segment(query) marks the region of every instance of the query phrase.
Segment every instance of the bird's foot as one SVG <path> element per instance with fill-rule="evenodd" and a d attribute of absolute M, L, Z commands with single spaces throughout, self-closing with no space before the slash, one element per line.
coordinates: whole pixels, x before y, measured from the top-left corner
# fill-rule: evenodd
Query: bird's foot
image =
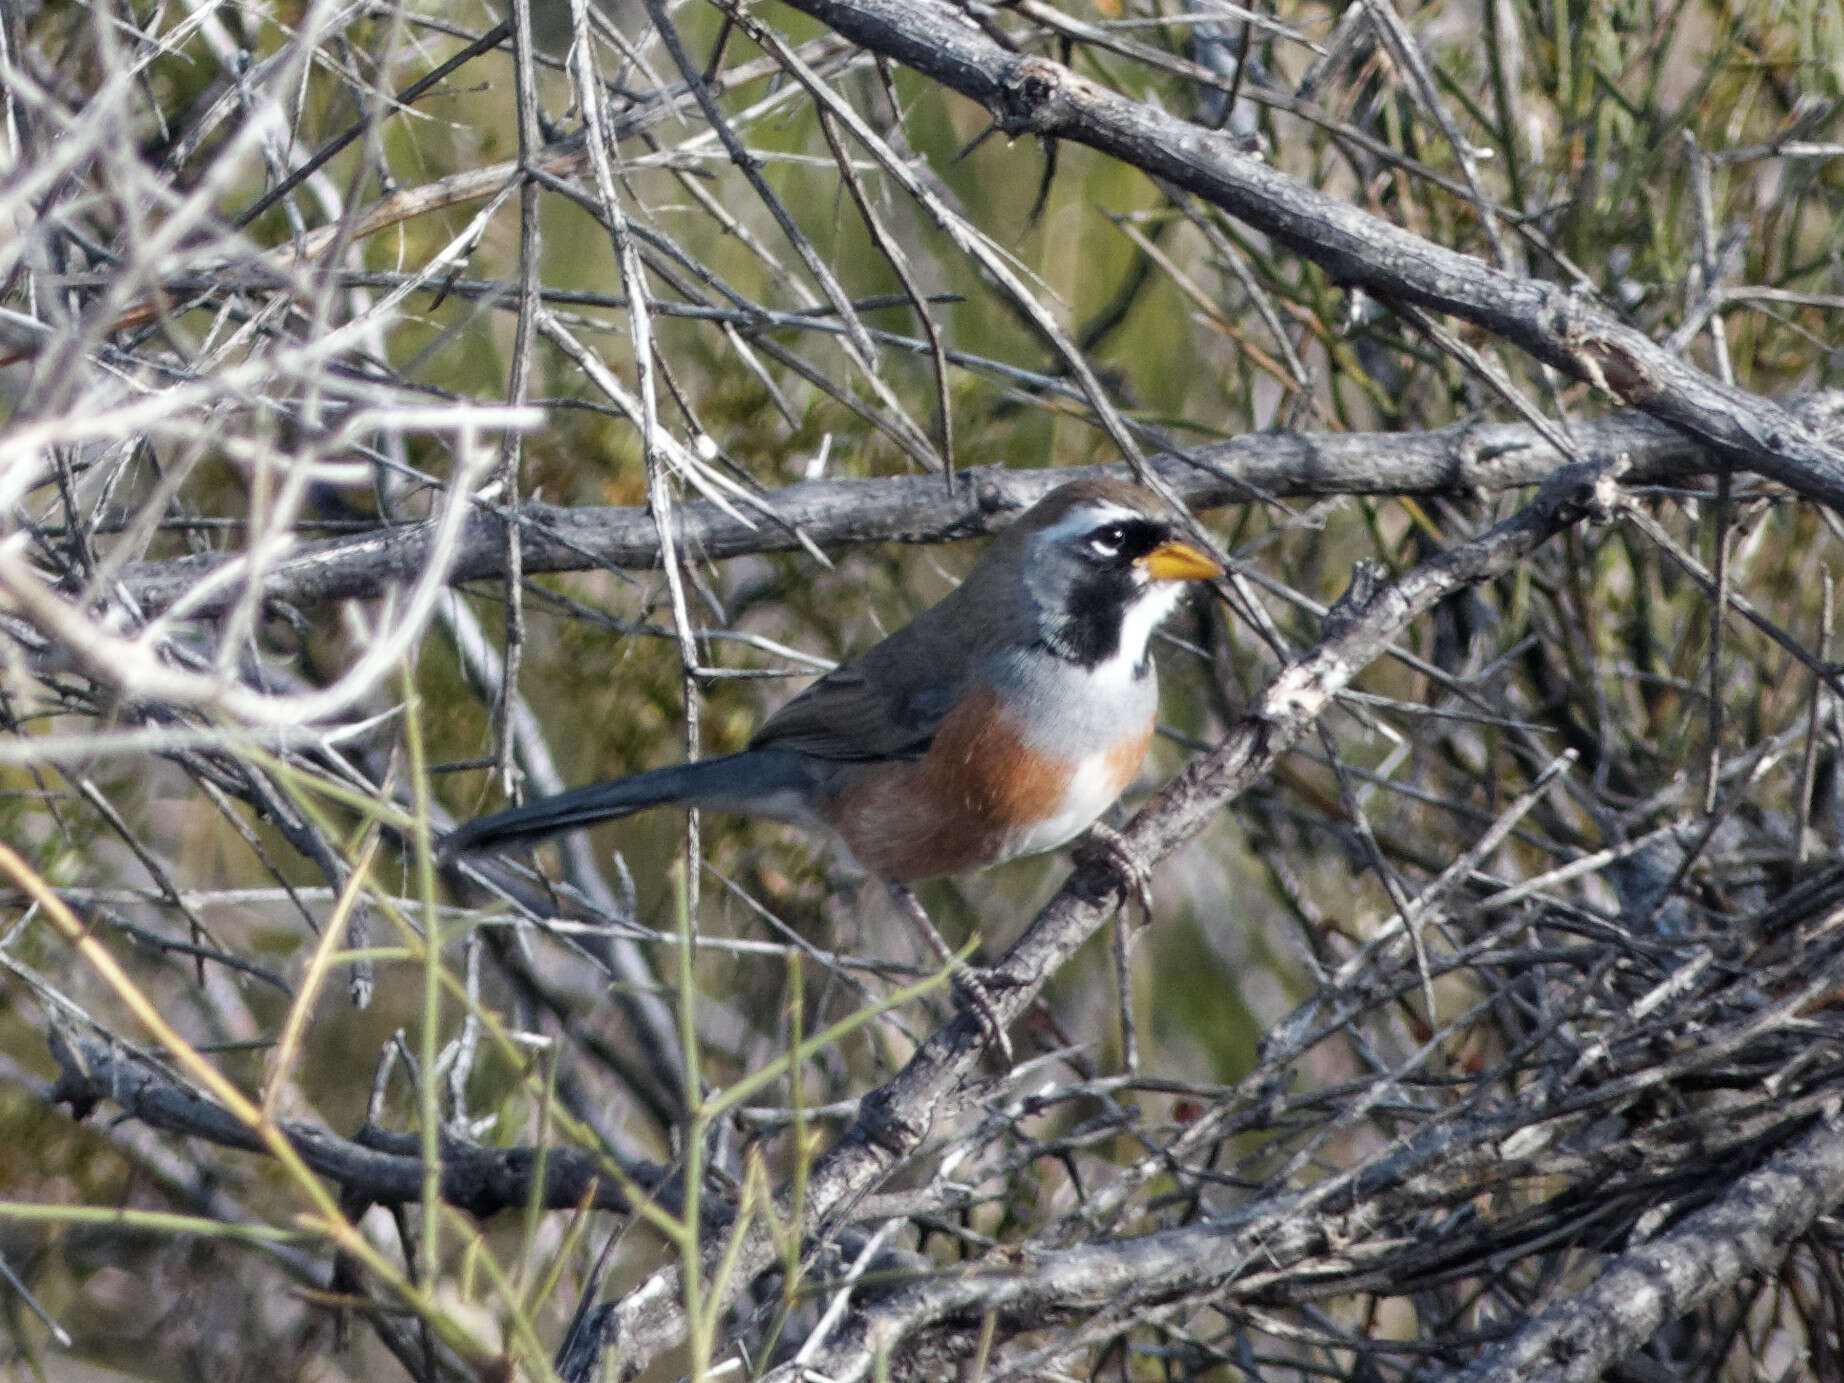
<path fill-rule="evenodd" d="M 1078 865 L 1101 864 L 1108 866 L 1119 875 L 1128 901 L 1139 905 L 1145 923 L 1150 924 L 1154 917 L 1150 872 L 1123 835 L 1101 821 L 1096 821 L 1074 845 L 1072 853 Z"/>
<path fill-rule="evenodd" d="M 995 973 L 976 969 L 957 961 L 914 892 L 905 885 L 890 884 L 888 891 L 897 908 L 941 963 L 952 965 L 951 984 L 958 999 L 978 1020 L 989 1045 L 998 1051 L 1007 1065 L 1013 1064 L 1013 1050 L 993 999 Z"/>
<path fill-rule="evenodd" d="M 1011 984 L 995 971 L 963 965 L 954 970 L 951 983 L 958 1000 L 979 1022 L 988 1046 L 996 1050 L 1007 1067 L 1014 1065 L 1014 1050 L 995 1003 L 995 991 Z"/>

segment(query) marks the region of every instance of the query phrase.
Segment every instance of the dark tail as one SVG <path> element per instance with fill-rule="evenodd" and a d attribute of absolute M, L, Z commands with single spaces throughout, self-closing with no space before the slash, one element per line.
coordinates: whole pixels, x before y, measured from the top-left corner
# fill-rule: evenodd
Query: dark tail
<path fill-rule="evenodd" d="M 464 823 L 441 840 L 438 851 L 444 862 L 471 852 L 549 836 L 568 829 L 617 818 L 654 807 L 679 804 L 746 813 L 787 816 L 817 779 L 807 757 L 783 750 L 752 750 L 712 759 L 654 769 L 620 779 L 591 784 Z"/>

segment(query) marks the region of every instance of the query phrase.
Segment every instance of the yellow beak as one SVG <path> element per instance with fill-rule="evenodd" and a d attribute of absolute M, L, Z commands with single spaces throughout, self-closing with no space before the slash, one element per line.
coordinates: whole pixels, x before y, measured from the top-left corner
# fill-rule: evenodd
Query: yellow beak
<path fill-rule="evenodd" d="M 1210 579 L 1223 575 L 1224 570 L 1219 563 L 1195 547 L 1179 540 L 1168 540 L 1139 559 L 1138 563 L 1153 579 L 1171 581 L 1185 581 Z"/>

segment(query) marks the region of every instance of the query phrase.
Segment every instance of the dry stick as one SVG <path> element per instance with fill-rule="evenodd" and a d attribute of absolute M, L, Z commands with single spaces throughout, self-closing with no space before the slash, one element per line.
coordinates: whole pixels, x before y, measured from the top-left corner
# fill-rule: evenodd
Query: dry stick
<path fill-rule="evenodd" d="M 840 175 L 872 239 L 900 283 L 927 338 L 934 376 L 939 425 L 936 431 L 936 443 L 950 487 L 955 473 L 953 450 L 951 399 L 948 378 L 948 362 L 939 328 L 927 306 L 927 296 L 916 279 L 901 246 L 882 223 L 837 133 L 836 122 L 822 104 L 814 106 L 819 128 L 826 141 Z"/>
<path fill-rule="evenodd" d="M 1723 603 L 1742 616 L 1837 694 L 1844 695 L 1844 677 L 1822 657 L 1805 648 L 1799 641 L 1762 613 L 1731 584 Z M 1717 595 L 1717 582 L 1714 576 L 1654 518 L 1638 505 L 1628 505 L 1624 517 L 1653 543 L 1675 564 L 1695 581 L 1706 596 L 1713 598 Z"/>
<path fill-rule="evenodd" d="M 1804 866 L 1808 855 L 1807 833 L 1810 827 L 1818 742 L 1818 726 L 1823 707 L 1830 703 L 1826 690 L 1816 673 L 1812 675 L 1805 744 L 1802 758 L 1794 852 L 1794 866 Z M 1835 593 L 1830 568 L 1821 565 L 1821 606 L 1816 656 L 1821 663 L 1829 663 L 1833 625 Z"/>
<path fill-rule="evenodd" d="M 690 60 L 677 31 L 660 0 L 643 0 L 652 25 L 699 105 L 709 128 L 715 132 L 730 158 L 775 221 L 817 285 L 838 312 L 847 329 L 848 352 L 866 376 L 874 376 L 878 353 L 839 281 L 760 173 L 760 161 L 748 151 L 721 111 L 707 83 Z"/>
<path fill-rule="evenodd" d="M 1464 176 L 1467 194 L 1501 269 L 1511 273 L 1516 265 L 1498 230 L 1499 209 L 1479 186 L 1478 163 L 1473 147 L 1464 137 L 1440 96 L 1438 88 L 1414 37 L 1390 0 L 1361 0 L 1392 62 L 1406 70 L 1417 98 L 1451 148 Z"/>
<path fill-rule="evenodd" d="M 720 0 L 726 12 L 756 41 L 779 60 L 821 108 L 843 124 L 909 196 L 920 204 L 989 277 L 998 283 L 1071 374 L 1104 429 L 1136 474 L 1162 484 L 1157 476 L 1147 476 L 1145 459 L 1126 420 L 1114 405 L 1078 345 L 1030 291 L 1004 254 L 984 235 L 958 215 L 901 160 L 854 109 L 815 74 L 782 39 L 731 0 Z"/>
<path fill-rule="evenodd" d="M 1410 901 L 1408 906 L 1377 929 L 1360 952 L 1331 974 L 1330 983 L 1339 988 L 1354 983 L 1360 971 L 1376 964 L 1399 926 L 1410 934 L 1426 984 L 1426 958 L 1418 935 L 1424 919 L 1437 908 L 1443 898 L 1459 884 L 1471 878 L 1548 789 L 1553 779 L 1573 766 L 1579 756 L 1573 749 L 1564 751 L 1542 769 L 1532 783 L 1497 816 L 1486 831 Z"/>
<path fill-rule="evenodd" d="M 366 133 L 379 118 L 377 112 L 368 112 L 359 121 L 325 144 L 300 166 L 237 217 L 234 224 L 240 228 L 247 226 L 264 212 L 291 193 L 351 143 Z M 510 25 L 502 21 L 398 93 L 389 102 L 389 112 L 404 110 L 466 63 L 498 46 L 508 36 Z"/>
<path fill-rule="evenodd" d="M 1355 835 L 1367 866 L 1378 881 L 1397 916 L 1405 919 L 1420 982 L 1428 1027 L 1431 1031 L 1439 1027 L 1438 1009 L 1421 930 L 1403 881 L 1385 857 L 1363 806 L 1351 786 L 1350 778 L 1331 732 L 1322 722 L 1315 726 L 1323 750 L 1338 787 L 1340 803 L 1345 818 Z"/>
<path fill-rule="evenodd" d="M 1532 503 L 1477 538 L 1441 553 L 1374 594 L 1336 632 L 1274 678 L 1218 748 L 1196 759 L 1135 816 L 1124 833 L 1125 844 L 1150 866 L 1202 831 L 1228 802 L 1259 779 L 1308 732 L 1318 716 L 1363 667 L 1382 656 L 1407 624 L 1450 593 L 1508 572 L 1556 533 L 1588 516 L 1612 512 L 1603 468 L 1582 466 L 1557 473 Z M 932 1035 L 895 1079 L 865 1097 L 854 1125 L 810 1170 L 804 1207 L 779 1196 L 775 1217 L 824 1224 L 907 1160 L 937 1121 L 953 1116 L 960 1085 L 975 1068 L 986 1039 L 979 1017 L 965 1012 Z M 991 971 L 991 1002 L 1001 1022 L 1012 1022 L 1125 898 L 1125 878 L 1105 861 L 1093 860 L 1081 866 Z M 682 1338 L 685 1325 L 679 1272 L 668 1268 L 657 1273 L 605 1313 L 602 1339 L 614 1342 L 613 1377 L 629 1377 Z M 755 1230 L 736 1249 L 730 1283 L 746 1283 L 772 1262 L 776 1249 L 767 1231 Z"/>
<path fill-rule="evenodd" d="M 624 290 L 630 299 L 629 320 L 639 399 L 639 424 L 650 515 L 660 543 L 681 668 L 685 751 L 693 759 L 699 752 L 699 716 L 698 657 L 674 532 L 677 521 L 666 475 L 667 461 L 657 403 L 652 323 L 647 308 L 647 279 L 615 187 L 611 157 L 615 145 L 603 120 L 585 0 L 571 0 L 574 34 L 573 75 L 587 130 L 588 146 L 598 201 L 611 237 Z M 686 909 L 694 928 L 697 915 L 701 849 L 698 811 L 694 807 L 686 811 Z M 714 126 L 718 126 L 713 98 L 687 62 L 663 13 L 650 9 L 656 24 Z M 680 1056 L 687 1069 L 695 1068 L 695 1052 L 686 1049 Z M 719 128 L 728 144 L 736 138 L 725 126 Z M 692 1003 L 692 994 L 680 994 L 680 1004 Z M 825 280 L 830 295 L 836 286 Z"/>
<path fill-rule="evenodd" d="M 1686 128 L 1681 134 L 1690 165 L 1698 255 L 1698 271 L 1695 277 L 1700 279 L 1701 298 L 1722 302 L 1723 255 L 1716 227 L 1713 189 L 1710 174 L 1711 160 L 1701 153 L 1694 133 Z M 1734 385 L 1734 376 L 1723 320 L 1718 312 L 1711 310 L 1706 314 L 1712 357 L 1717 377 L 1726 385 Z M 1686 303 L 1687 315 L 1697 313 L 1698 304 Z"/>
<path fill-rule="evenodd" d="M 1751 1272 L 1772 1273 L 1791 1243 L 1844 1197 L 1844 1130 L 1834 1117 L 1826 1117 L 1796 1145 L 1738 1181 L 1713 1204 L 1688 1218 L 1672 1232 L 1621 1254 L 1589 1288 L 1556 1304 L 1464 1371 L 1447 1375 L 1450 1383 L 1588 1383 L 1643 1344 L 1655 1330 Z"/>
<path fill-rule="evenodd" d="M 624 1011 L 639 1050 L 636 1058 L 651 1064 L 660 1075 L 659 1088 L 676 1093 L 682 1083 L 674 1016 L 658 994 L 658 980 L 645 951 L 634 938 L 612 927 L 594 930 L 581 944 L 611 979 L 611 1001 Z M 518 762 L 520 779 L 541 795 L 557 794 L 566 787 L 543 730 L 526 700 L 507 676 L 473 608 L 456 601 L 440 612 L 464 675 L 480 695 L 506 695 L 506 738 Z M 564 878 L 596 918 L 623 917 L 630 909 L 619 904 L 605 882 L 585 832 L 571 832 L 558 843 Z M 491 879 L 490 886 L 518 897 L 516 881 Z M 642 1096 L 660 1119 L 670 1123 L 670 1116 L 655 1100 Z"/>
<path fill-rule="evenodd" d="M 528 402 L 540 298 L 542 238 L 539 183 L 526 171 L 542 141 L 532 44 L 531 0 L 511 0 L 514 61 L 514 92 L 518 115 L 520 200 L 519 300 L 507 401 L 519 407 Z M 494 479 L 507 514 L 506 541 L 505 615 L 502 678 L 492 709 L 491 737 L 502 791 L 513 793 L 518 785 L 515 749 L 510 728 L 525 639 L 523 592 L 523 530 L 518 521 L 522 475 L 522 432 L 502 434 L 499 466 Z"/>
<path fill-rule="evenodd" d="M 169 875 L 165 864 L 136 833 L 110 800 L 87 773 L 67 773 L 67 781 L 90 805 L 133 855 L 154 884 L 164 902 L 185 918 L 189 934 L 195 946 L 202 937 L 216 947 L 222 945 L 200 915 L 187 901 Z M 201 958 L 198 971 L 201 985 L 203 981 L 203 962 Z"/>
<path fill-rule="evenodd" d="M 637 1184 L 651 1193 L 666 1182 L 667 1170 L 632 1162 L 617 1168 L 605 1154 L 571 1146 L 486 1146 L 443 1136 L 442 1200 L 479 1217 L 526 1207 L 535 1195 L 544 1208 L 569 1211 L 585 1204 L 612 1211 L 632 1209 L 624 1185 Z M 148 1062 L 136 1059 L 115 1040 L 55 1028 L 48 1039 L 61 1073 L 49 1093 L 51 1103 L 68 1103 L 81 1115 L 106 1100 L 151 1129 L 235 1149 L 260 1152 L 266 1144 L 232 1109 Z M 416 1133 L 393 1133 L 369 1123 L 357 1140 L 340 1137 L 309 1121 L 274 1120 L 272 1126 L 306 1167 L 331 1181 L 343 1195 L 386 1206 L 413 1204 L 422 1194 L 423 1165 Z"/>
<path fill-rule="evenodd" d="M 1256 278 L 1242 252 L 1208 214 L 1201 214 L 1179 188 L 1164 187 L 1163 191 L 1168 199 L 1206 239 L 1221 262 L 1228 267 L 1266 327 L 1292 380 L 1284 382 L 1300 404 L 1290 411 L 1288 427 L 1299 417 L 1301 408 L 1310 408 L 1325 417 L 1324 405 L 1313 397 L 1311 386 L 1313 373 L 1303 360 L 1281 320 L 1271 294 Z"/>
<path fill-rule="evenodd" d="M 894 58 L 985 106 L 1003 132 L 1073 140 L 1205 198 L 1324 269 L 1333 280 L 1458 316 L 1515 344 L 1539 359 L 1701 439 L 1745 466 L 1844 511 L 1844 455 L 1782 406 L 1699 372 L 1577 294 L 1500 270 L 1435 244 L 1301 183 L 1238 151 L 1234 141 L 1101 86 L 1048 59 L 1006 52 L 943 0 L 789 0 L 790 4 L 874 52 Z"/>
<path fill-rule="evenodd" d="M 1586 459 L 1575 446 L 1564 422 L 1547 418 L 1517 387 L 1502 366 L 1471 346 L 1426 313 L 1411 305 L 1391 302 L 1389 306 L 1408 323 L 1418 329 L 1446 353 L 1484 382 L 1560 455 L 1572 462 Z"/>
<path fill-rule="evenodd" d="M 1115 916 L 1111 948 L 1117 991 L 1119 1028 L 1122 1056 L 1122 1068 L 1128 1075 L 1139 1075 L 1140 1066 L 1136 1021 L 1133 1006 L 1130 959 L 1133 923 L 1130 913 L 1124 908 Z"/>
<path fill-rule="evenodd" d="M 1721 764 L 1721 734 L 1724 717 L 1721 686 L 1722 656 L 1730 581 L 1728 549 L 1733 517 L 1731 471 L 1725 467 L 1720 473 L 1712 520 L 1716 593 L 1712 608 L 1707 663 L 1707 739 L 1703 809 L 1706 817 L 1715 811 Z M 1709 161 L 1700 153 L 1694 133 L 1687 129 L 1681 133 L 1690 165 L 1698 251 L 1697 278 L 1704 297 L 1720 300 L 1722 267 L 1716 241 L 1714 202 Z M 1718 378 L 1730 386 L 1735 381 L 1727 347 L 1725 326 L 1719 313 L 1711 310 L 1707 318 L 1712 354 Z"/>
<path fill-rule="evenodd" d="M 933 454 L 928 436 L 901 410 L 890 409 L 891 417 L 873 408 L 853 394 L 843 383 L 832 379 L 821 369 L 766 336 L 756 334 L 749 337 L 754 350 L 771 359 L 824 393 L 887 437 L 924 469 L 939 472 L 943 469 L 940 458 Z M 877 381 L 879 376 L 869 375 L 866 380 Z"/>
<path fill-rule="evenodd" d="M 1721 694 L 1722 648 L 1730 586 L 1728 552 L 1732 513 L 1732 471 L 1726 466 L 1720 471 L 1712 518 L 1714 550 L 1713 557 L 1715 592 L 1711 606 L 1707 669 L 1707 742 L 1702 810 L 1707 817 L 1715 810 L 1721 766 L 1721 735 L 1724 718 Z"/>
<path fill-rule="evenodd" d="M 1459 423 L 1420 433 L 1354 434 L 1260 433 L 1153 458 L 1151 467 L 1196 511 L 1245 501 L 1253 494 L 1282 498 L 1343 494 L 1464 496 L 1538 483 L 1568 460 L 1527 425 Z M 1091 475 L 1124 474 L 1124 467 L 1045 470 L 969 469 L 952 495 L 934 478 L 911 476 L 801 482 L 764 493 L 763 506 L 783 523 L 750 525 L 704 501 L 677 505 L 678 531 L 685 548 L 708 560 L 798 549 L 805 539 L 822 546 L 888 540 L 929 544 L 993 533 L 1061 482 Z M 427 568 L 435 524 L 426 522 L 382 525 L 356 534 L 301 543 L 269 568 L 264 597 L 303 607 L 336 599 L 375 598 Z M 560 507 L 529 501 L 521 505 L 526 573 L 658 567 L 661 548 L 655 525 L 643 507 Z M 1673 430 L 1638 414 L 1574 424 L 1568 440 L 1588 462 L 1625 455 L 1632 462 L 1625 483 L 1680 481 L 1715 471 L 1707 451 Z M 198 588 L 233 556 L 209 553 L 124 567 L 122 586 L 151 615 L 185 597 L 193 618 L 225 609 L 235 593 Z M 454 555 L 453 582 L 504 578 L 504 546 L 499 513 L 477 511 L 468 519 Z M 1822 393 L 1800 401 L 1816 415 L 1825 415 L 1844 395 Z"/>

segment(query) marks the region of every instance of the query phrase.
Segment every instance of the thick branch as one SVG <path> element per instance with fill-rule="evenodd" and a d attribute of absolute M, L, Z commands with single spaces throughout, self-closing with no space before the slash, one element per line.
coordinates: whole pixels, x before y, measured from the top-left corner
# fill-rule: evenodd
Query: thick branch
<path fill-rule="evenodd" d="M 1688 1218 L 1674 1231 L 1622 1254 L 1587 1290 L 1558 1303 L 1465 1370 L 1449 1377 L 1452 1383 L 1589 1383 L 1638 1347 L 1660 1327 L 1751 1272 L 1772 1273 L 1791 1242 L 1844 1197 L 1844 1128 L 1834 1119 L 1824 1119 L 1795 1146 L 1738 1181 L 1718 1201 Z"/>
<path fill-rule="evenodd" d="M 1526 424 L 1460 424 L 1422 433 L 1360 434 L 1256 433 L 1153 461 L 1158 472 L 1196 510 L 1264 497 L 1287 498 L 1337 495 L 1465 495 L 1539 483 L 1567 460 Z M 675 508 L 683 548 L 708 559 L 797 549 L 799 532 L 821 547 L 889 540 L 932 543 L 987 534 L 1056 485 L 1085 473 L 1077 469 L 1023 471 L 989 468 L 966 471 L 952 492 L 933 475 L 805 482 L 768 492 L 763 505 L 776 519 L 758 517 L 753 528 L 704 500 Z M 410 523 L 300 545 L 264 572 L 264 596 L 298 606 L 339 599 L 376 597 L 423 571 L 434 533 L 429 523 Z M 660 535 L 644 508 L 571 508 L 522 501 L 523 569 L 529 573 L 658 566 Z M 1577 424 L 1572 435 L 1580 458 L 1592 462 L 1629 457 L 1628 481 L 1687 479 L 1716 469 L 1709 451 L 1640 414 Z M 122 585 L 149 614 L 162 611 L 236 554 L 211 553 L 129 566 Z M 504 577 L 506 547 L 500 518 L 476 513 L 462 534 L 452 573 L 456 582 Z M 1844 406 L 1844 395 L 1817 395 L 1801 404 L 1816 423 Z M 202 615 L 221 611 L 240 598 L 234 582 L 194 608 Z"/>
<path fill-rule="evenodd" d="M 61 1069 L 49 1100 L 69 1104 L 80 1118 L 106 1099 L 151 1128 L 241 1150 L 261 1152 L 261 1140 L 229 1110 L 100 1040 L 52 1031 L 49 1043 Z M 446 1201 L 479 1216 L 531 1204 L 534 1175 L 542 1165 L 544 1181 L 538 1202 L 547 1209 L 571 1210 L 586 1204 L 609 1210 L 627 1210 L 630 1202 L 606 1161 L 571 1146 L 488 1148 L 444 1138 L 442 1194 Z M 420 1138 L 368 1128 L 359 1140 L 344 1139 L 311 1125 L 283 1121 L 280 1128 L 310 1169 L 339 1185 L 345 1199 L 386 1206 L 416 1203 L 424 1194 Z M 623 1169 L 628 1178 L 651 1192 L 665 1180 L 659 1168 L 632 1166 Z"/>
<path fill-rule="evenodd" d="M 1472 1269 L 1494 1247 L 1539 1234 L 1560 1234 L 1556 1219 L 1518 1225 L 1518 1213 L 1419 1240 L 1420 1261 L 1402 1249 L 1416 1236 L 1417 1215 L 1538 1178 L 1552 1151 L 1578 1133 L 1583 1112 L 1554 1113 L 1561 1101 L 1538 1089 L 1472 1118 L 1432 1122 L 1387 1154 L 1337 1174 L 1305 1191 L 1257 1196 L 1227 1213 L 1169 1229 L 1091 1245 L 1021 1245 L 1003 1260 L 982 1259 L 856 1306 L 805 1366 L 839 1383 L 871 1377 L 881 1357 L 908 1355 L 923 1338 L 932 1354 L 965 1359 L 983 1338 L 988 1349 L 1060 1321 L 1145 1323 L 1167 1307 L 1206 1298 L 1222 1310 L 1238 1302 L 1268 1304 L 1343 1296 L 1363 1290 L 1405 1294 L 1420 1274 L 1438 1280 L 1457 1263 Z M 1708 1291 L 1734 1284 L 1735 1268 L 1771 1266 L 1785 1245 L 1753 1217 L 1777 1216 L 1792 1237 L 1829 1206 L 1823 1196 L 1839 1175 L 1828 1163 L 1844 1160 L 1835 1125 L 1817 1152 L 1809 1120 L 1794 1106 L 1769 1145 L 1795 1144 L 1769 1164 L 1775 1176 L 1752 1193 L 1742 1192 L 1764 1172 L 1741 1178 L 1722 1204 L 1736 1203 L 1724 1234 L 1740 1229 L 1739 1254 L 1712 1256 L 1710 1280 L 1667 1300 L 1663 1317 L 1626 1282 L 1609 1293 L 1619 1332 L 1594 1329 L 1590 1338 L 1621 1344 L 1617 1352 L 1595 1351 L 1595 1368 L 1565 1376 L 1589 1379 Z M 1612 1142 L 1584 1152 L 1603 1184 L 1650 1180 L 1639 1202 L 1671 1194 L 1672 1183 L 1655 1172 L 1634 1179 L 1632 1151 Z M 1677 1273 L 1691 1258 L 1666 1244 L 1688 1235 L 1678 1247 L 1704 1253 L 1717 1232 L 1707 1221 L 1715 1207 L 1616 1264 L 1610 1278 L 1637 1256 L 1657 1251 Z M 1490 1375 L 1466 1375 L 1449 1383 L 1522 1383 L 1538 1354 L 1527 1350 Z M 1561 1338 L 1576 1339 L 1585 1302 L 1600 1288 L 1556 1308 Z M 1566 1191 L 1552 1202 L 1558 1216 L 1580 1225 L 1592 1217 Z M 1735 1159 L 1733 1150 L 1704 1148 L 1686 1157 L 1701 1170 Z M 800 1365 L 785 1365 L 765 1376 L 765 1383 L 800 1383 Z"/>
<path fill-rule="evenodd" d="M 1780 405 L 1715 380 L 1571 291 L 1494 268 L 1422 238 L 1294 180 L 1237 149 L 1234 139 L 1107 89 L 1046 58 L 1009 53 L 959 11 L 938 0 L 788 0 L 793 5 L 873 52 L 895 59 L 985 106 L 1005 132 L 1074 140 L 1204 198 L 1326 270 L 1336 282 L 1462 318 L 1511 342 L 1541 360 L 1701 439 L 1739 464 L 1844 510 L 1844 456 Z"/>

